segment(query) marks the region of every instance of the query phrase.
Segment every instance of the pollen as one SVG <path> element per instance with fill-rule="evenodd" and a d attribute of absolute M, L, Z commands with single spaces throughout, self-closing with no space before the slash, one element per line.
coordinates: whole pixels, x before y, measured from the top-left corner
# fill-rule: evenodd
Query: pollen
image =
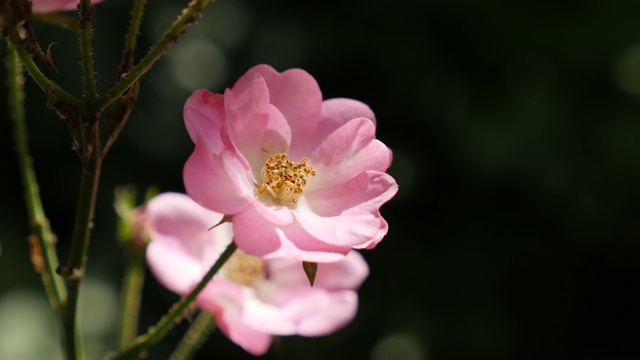
<path fill-rule="evenodd" d="M 261 172 L 262 184 L 258 186 L 258 192 L 261 194 L 267 191 L 276 199 L 286 203 L 296 204 L 298 198 L 303 192 L 308 180 L 317 174 L 315 170 L 307 164 L 308 159 L 304 156 L 299 164 L 288 159 L 286 153 L 279 153 L 274 155 L 270 155 L 263 167 Z"/>
<path fill-rule="evenodd" d="M 222 268 L 224 277 L 238 284 L 247 286 L 251 286 L 265 277 L 266 271 L 265 263 L 263 259 L 246 254 L 240 250 L 236 250 L 234 254 L 229 259 Z"/>

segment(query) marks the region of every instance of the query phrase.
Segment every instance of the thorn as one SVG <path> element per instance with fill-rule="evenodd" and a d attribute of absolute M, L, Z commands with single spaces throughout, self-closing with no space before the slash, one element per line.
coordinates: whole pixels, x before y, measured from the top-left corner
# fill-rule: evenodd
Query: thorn
<path fill-rule="evenodd" d="M 309 262 L 303 261 L 302 264 L 303 269 L 309 281 L 311 286 L 313 286 L 317 272 L 318 264 L 314 262 Z"/>
<path fill-rule="evenodd" d="M 224 223 L 232 221 L 232 216 L 230 215 L 224 215 L 222 219 L 216 224 L 209 228 L 208 231 L 209 231 L 215 228 Z"/>

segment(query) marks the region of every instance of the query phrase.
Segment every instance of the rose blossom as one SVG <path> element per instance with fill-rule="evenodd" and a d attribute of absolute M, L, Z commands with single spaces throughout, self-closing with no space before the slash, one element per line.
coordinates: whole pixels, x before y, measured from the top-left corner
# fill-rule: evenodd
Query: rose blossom
<path fill-rule="evenodd" d="M 395 194 L 398 188 L 394 179 L 385 173 L 391 162 L 391 151 L 375 137 L 375 117 L 368 106 L 355 100 L 340 98 L 322 101 L 322 95 L 316 81 L 304 70 L 294 69 L 279 73 L 265 64 L 251 69 L 222 95 L 203 90 L 195 91 L 186 102 L 184 109 L 185 125 L 196 148 L 184 167 L 184 180 L 187 193 L 204 207 L 232 216 L 236 244 L 247 254 L 264 257 L 288 257 L 311 262 L 330 262 L 339 260 L 353 248 L 370 249 L 376 246 L 387 232 L 388 228 L 378 209 Z"/>
<path fill-rule="evenodd" d="M 76 10 L 80 1 L 81 0 L 32 0 L 32 11 L 35 13 L 46 13 L 51 12 L 72 10 Z M 94 4 L 100 2 L 104 0 L 93 0 L 90 2 Z"/>
<path fill-rule="evenodd" d="M 234 342 L 252 354 L 259 355 L 265 353 L 270 345 L 272 335 L 288 335 L 319 336 L 331 333 L 342 327 L 352 320 L 357 310 L 357 294 L 355 290 L 368 275 L 368 267 L 361 255 L 354 251 L 349 252 L 341 261 L 327 264 L 319 264 L 314 286 L 310 286 L 300 261 L 285 259 L 260 259 L 237 250 L 196 299 L 196 304 L 203 309 L 212 312 L 221 331 Z M 157 196 L 148 203 L 144 211 L 144 217 L 151 240 L 147 248 L 146 256 L 149 267 L 159 282 L 172 291 L 184 295 L 194 288 L 232 240 L 232 226 L 228 222 L 209 230 L 210 224 L 219 222 L 223 215 L 204 208 L 183 194 L 166 193 Z"/>

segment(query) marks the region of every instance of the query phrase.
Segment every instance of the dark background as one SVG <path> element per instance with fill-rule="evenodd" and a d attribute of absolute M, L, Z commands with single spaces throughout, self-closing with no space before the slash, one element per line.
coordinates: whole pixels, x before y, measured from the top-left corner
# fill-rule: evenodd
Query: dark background
<path fill-rule="evenodd" d="M 264 359 L 639 359 L 640 339 L 637 290 L 639 281 L 640 182 L 640 1 L 378 1 L 220 1 L 209 6 L 202 17 L 141 82 L 141 96 L 129 123 L 105 162 L 90 253 L 84 315 L 89 354 L 101 354 L 114 347 L 114 321 L 123 261 L 115 240 L 114 187 L 134 183 L 140 190 L 155 184 L 163 191 L 183 191 L 181 168 L 193 148 L 184 128 L 181 108 L 192 90 L 204 87 L 220 93 L 253 65 L 266 62 L 280 71 L 293 67 L 304 68 L 317 79 L 325 98 L 348 97 L 368 103 L 378 118 L 378 137 L 395 152 L 390 172 L 401 186 L 398 195 L 381 209 L 391 228 L 387 237 L 375 250 L 364 252 L 372 271 L 360 292 L 360 310 L 354 322 L 334 335 L 317 339 L 286 337 L 278 340 Z M 50 358 L 58 349 L 40 281 L 28 261 L 27 224 L 5 101 L 0 126 L 2 169 L 0 197 L 0 339 L 0 354 L 20 346 L 6 339 L 26 339 L 34 359 Z M 46 212 L 59 239 L 60 260 L 65 262 L 76 198 L 80 167 L 63 122 L 44 107 L 45 95 L 28 79 L 28 109 L 31 144 Z M 95 37 L 98 86 L 103 93 L 113 84 L 130 8 L 127 0 L 108 0 L 97 6 Z M 75 36 L 48 24 L 34 24 L 37 37 L 44 45 L 54 42 L 53 57 L 61 73 L 51 76 L 75 94 L 80 94 L 79 59 Z M 187 1 L 149 1 L 140 39 L 139 56 L 159 38 Z M 153 324 L 178 297 L 162 289 L 150 275 L 145 283 L 141 331 Z M 206 344 L 197 358 L 251 358 L 217 331 Z M 189 323 L 182 322 L 149 357 L 163 360 Z"/>

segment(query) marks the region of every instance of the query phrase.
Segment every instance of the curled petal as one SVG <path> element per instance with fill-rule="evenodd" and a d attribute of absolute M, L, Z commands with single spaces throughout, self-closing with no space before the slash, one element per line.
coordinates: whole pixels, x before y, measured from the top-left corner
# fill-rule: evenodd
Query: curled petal
<path fill-rule="evenodd" d="M 284 116 L 289 124 L 292 134 L 292 141 L 290 151 L 290 155 L 294 157 L 301 157 L 309 144 L 309 140 L 316 129 L 320 116 L 320 110 L 322 102 L 322 95 L 318 84 L 310 74 L 300 69 L 290 69 L 280 74 L 268 65 L 259 65 L 249 70 L 246 76 L 259 74 L 265 79 L 269 92 L 271 102 Z"/>
<path fill-rule="evenodd" d="M 268 125 L 271 112 L 271 107 L 269 101 L 270 95 L 264 79 L 258 74 L 246 74 L 239 79 L 232 89 L 227 89 L 224 96 L 225 109 L 231 138 L 238 150 L 250 165 L 258 165 L 263 156 L 262 145 L 263 138 Z"/>
<path fill-rule="evenodd" d="M 376 122 L 375 116 L 371 109 L 365 104 L 356 100 L 344 98 L 336 98 L 323 101 L 321 107 L 321 120 L 313 137 L 320 140 L 325 138 L 330 134 L 351 120 L 357 118 L 366 118 L 372 121 L 375 126 Z"/>
<path fill-rule="evenodd" d="M 241 180 L 243 172 L 246 177 L 248 172 L 232 152 L 224 152 L 218 156 L 211 154 L 206 147 L 197 147 L 186 162 L 183 173 L 184 184 L 188 194 L 203 206 L 225 214 L 233 214 L 242 210 L 250 203 L 242 195 L 248 193 L 246 182 Z M 228 171 L 229 168 L 236 171 Z"/>
<path fill-rule="evenodd" d="M 298 221 L 308 233 L 320 240 L 329 244 L 350 246 L 359 248 L 364 244 L 368 244 L 380 235 L 381 217 L 379 213 L 380 206 L 394 196 L 398 187 L 392 177 L 387 174 L 373 171 L 368 171 L 343 184 L 318 190 L 305 194 L 304 200 L 299 203 L 300 212 L 295 214 Z"/>
<path fill-rule="evenodd" d="M 282 257 L 301 261 L 318 262 L 332 262 L 340 260 L 349 252 L 349 247 L 328 244 L 320 241 L 312 236 L 295 221 L 287 225 L 277 226 L 268 220 L 254 206 L 250 206 L 234 216 L 233 221 L 235 242 L 240 249 L 248 254 L 269 259 L 273 259 Z"/>
<path fill-rule="evenodd" d="M 310 190 L 345 183 L 364 171 L 372 170 L 383 172 L 389 167 L 391 160 L 391 152 L 387 147 L 375 138 L 375 127 L 372 121 L 364 118 L 358 118 L 350 121 L 329 135 L 309 158 L 311 166 L 317 171 L 317 175 L 307 186 L 306 190 Z"/>
<path fill-rule="evenodd" d="M 312 235 L 302 227 L 299 222 L 295 221 L 290 224 L 277 229 L 276 232 L 280 237 L 281 247 L 276 251 L 265 256 L 265 258 L 272 259 L 276 259 L 282 257 L 299 261 L 315 262 L 320 263 L 329 263 L 342 260 L 345 254 L 349 253 L 350 248 L 341 244 L 334 245 L 320 240 Z"/>
<path fill-rule="evenodd" d="M 224 98 L 222 95 L 214 94 L 206 90 L 198 90 L 188 98 L 183 111 L 186 128 L 192 141 L 199 146 L 205 146 L 212 153 L 218 155 L 225 150 L 234 150 L 235 148 L 228 136 L 226 128 L 226 118 L 224 106 Z"/>
<path fill-rule="evenodd" d="M 385 218 L 380 217 L 380 227 L 378 233 L 374 238 L 367 242 L 354 246 L 355 249 L 365 249 L 370 250 L 376 247 L 377 245 L 383 238 L 387 233 L 388 231 L 388 223 L 383 219 Z"/>

